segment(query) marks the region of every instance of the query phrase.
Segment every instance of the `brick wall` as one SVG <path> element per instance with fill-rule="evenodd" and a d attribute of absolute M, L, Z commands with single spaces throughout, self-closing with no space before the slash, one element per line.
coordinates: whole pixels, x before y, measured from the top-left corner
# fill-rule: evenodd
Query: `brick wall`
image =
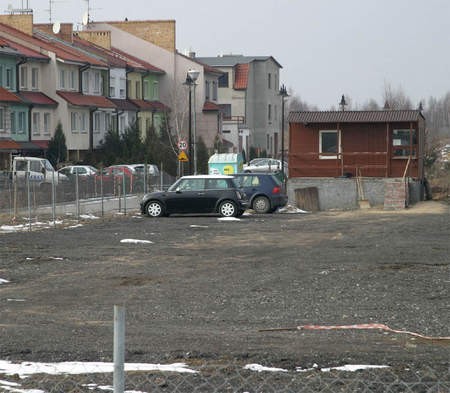
<path fill-rule="evenodd" d="M 134 21 L 112 22 L 107 22 L 107 23 L 138 37 L 152 43 L 169 51 L 174 52 L 176 47 L 175 42 L 175 20 L 166 20 L 162 21 Z"/>
<path fill-rule="evenodd" d="M 110 31 L 81 31 L 77 33 L 79 37 L 92 43 L 99 46 L 109 50 L 110 48 L 111 50 L 111 35 Z"/>
<path fill-rule="evenodd" d="M 60 29 L 59 33 L 55 34 L 53 31 L 53 24 L 47 23 L 49 24 L 35 24 L 34 27 L 39 30 L 47 34 L 53 35 L 65 41 L 69 42 L 73 42 L 73 24 L 71 23 L 60 23 Z"/>
<path fill-rule="evenodd" d="M 2 23 L 23 32 L 29 35 L 32 35 L 33 29 L 33 15 L 31 14 L 19 15 L 21 14 L 15 14 L 11 15 L 10 14 L 6 15 L 0 15 L 0 23 Z"/>

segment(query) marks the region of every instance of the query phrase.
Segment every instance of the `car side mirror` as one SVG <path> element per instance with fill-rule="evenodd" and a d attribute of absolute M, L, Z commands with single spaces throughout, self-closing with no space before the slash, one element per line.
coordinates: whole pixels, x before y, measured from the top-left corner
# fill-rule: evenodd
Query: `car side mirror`
<path fill-rule="evenodd" d="M 176 189 L 176 193 L 181 193 L 181 191 L 180 187 L 177 187 Z"/>

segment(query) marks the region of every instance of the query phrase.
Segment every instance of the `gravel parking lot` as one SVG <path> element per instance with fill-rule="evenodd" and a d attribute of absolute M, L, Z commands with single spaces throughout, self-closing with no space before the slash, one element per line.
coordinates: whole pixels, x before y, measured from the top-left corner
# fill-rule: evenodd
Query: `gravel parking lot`
<path fill-rule="evenodd" d="M 181 359 L 223 360 L 238 359 L 280 367 L 311 367 L 314 363 L 324 367 L 345 364 L 387 364 L 393 367 L 426 366 L 448 371 L 450 342 L 446 340 L 429 340 L 377 330 L 313 330 L 266 332 L 262 329 L 314 324 L 319 325 L 382 323 L 394 329 L 406 330 L 430 336 L 450 336 L 449 289 L 450 231 L 449 206 L 434 202 L 425 202 L 405 211 L 389 212 L 376 210 L 306 214 L 245 215 L 239 220 L 223 221 L 214 216 L 183 216 L 155 219 L 144 218 L 138 214 L 94 220 L 80 227 L 29 232 L 1 234 L 0 287 L 1 317 L 0 359 L 19 361 L 111 361 L 113 349 L 113 304 L 125 304 L 127 321 L 126 334 L 126 362 L 172 362 Z"/>

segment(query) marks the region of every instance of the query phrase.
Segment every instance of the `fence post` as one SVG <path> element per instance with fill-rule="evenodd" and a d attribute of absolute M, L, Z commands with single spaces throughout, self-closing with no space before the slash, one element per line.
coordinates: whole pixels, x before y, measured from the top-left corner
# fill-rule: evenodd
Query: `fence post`
<path fill-rule="evenodd" d="M 76 210 L 76 217 L 78 221 L 80 218 L 80 210 L 79 191 L 79 184 L 78 171 L 75 175 L 75 184 Z"/>
<path fill-rule="evenodd" d="M 124 393 L 125 383 L 124 361 L 125 353 L 125 306 L 114 305 L 114 364 L 113 383 L 114 393 Z"/>
<path fill-rule="evenodd" d="M 28 212 L 29 226 L 29 230 L 30 232 L 32 227 L 31 222 L 31 199 L 30 180 L 30 172 L 28 171 L 24 174 L 26 175 L 26 180 L 27 196 Z"/>
<path fill-rule="evenodd" d="M 55 178 L 55 171 L 52 171 L 52 187 L 51 189 L 52 193 L 51 197 L 52 203 L 52 214 L 53 226 L 56 227 L 56 205 Z"/>
<path fill-rule="evenodd" d="M 122 180 L 123 187 L 124 205 L 124 213 L 126 216 L 126 198 L 127 194 L 126 187 L 126 181 L 125 170 L 124 168 L 122 174 L 123 178 L 123 182 Z M 130 174 L 130 186 L 131 188 L 132 180 L 132 174 Z"/>

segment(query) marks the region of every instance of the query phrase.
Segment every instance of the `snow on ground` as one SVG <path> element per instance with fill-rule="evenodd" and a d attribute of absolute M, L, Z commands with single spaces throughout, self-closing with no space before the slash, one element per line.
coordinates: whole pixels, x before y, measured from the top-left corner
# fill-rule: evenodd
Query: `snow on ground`
<path fill-rule="evenodd" d="M 235 221 L 242 221 L 238 218 L 234 217 L 222 217 L 218 218 L 218 221 L 224 222 Z"/>
<path fill-rule="evenodd" d="M 123 243 L 140 244 L 153 244 L 153 242 L 149 240 L 130 239 L 123 239 L 119 241 L 121 242 L 119 243 Z"/>
<path fill-rule="evenodd" d="M 276 213 L 288 214 L 291 213 L 299 213 L 306 214 L 310 213 L 310 212 L 303 210 L 291 205 L 287 205 L 285 206 L 277 209 Z"/>
<path fill-rule="evenodd" d="M 0 278 L 0 285 L 3 284 L 9 283 L 9 281 L 5 279 Z"/>

